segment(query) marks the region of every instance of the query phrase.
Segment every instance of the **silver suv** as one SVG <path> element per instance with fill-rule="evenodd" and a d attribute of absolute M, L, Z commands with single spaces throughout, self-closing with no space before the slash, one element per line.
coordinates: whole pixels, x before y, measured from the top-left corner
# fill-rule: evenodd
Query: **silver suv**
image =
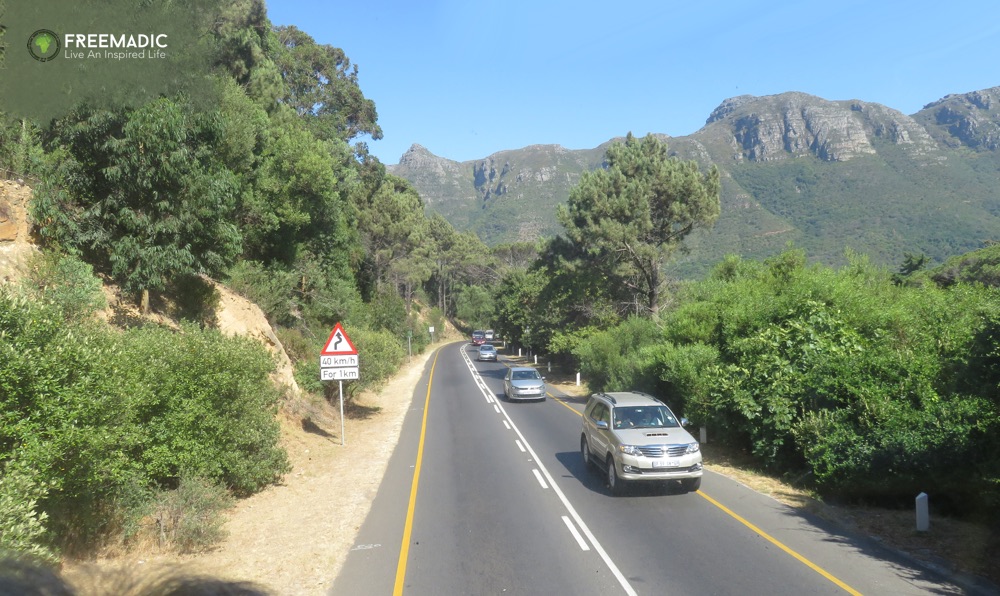
<path fill-rule="evenodd" d="M 586 464 L 594 464 L 605 471 L 608 485 L 613 494 L 621 494 L 627 481 L 655 481 L 678 480 L 686 491 L 695 491 L 700 488 L 703 469 L 699 443 L 683 427 L 687 419 L 678 420 L 666 405 L 649 395 L 640 392 L 593 393 L 585 407 L 581 440 L 581 453 Z"/>

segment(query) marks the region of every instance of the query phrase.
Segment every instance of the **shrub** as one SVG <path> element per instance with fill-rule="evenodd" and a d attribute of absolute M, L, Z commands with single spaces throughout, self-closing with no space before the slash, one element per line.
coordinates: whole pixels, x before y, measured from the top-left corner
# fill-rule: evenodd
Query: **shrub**
<path fill-rule="evenodd" d="M 643 346 L 653 346 L 661 336 L 659 328 L 653 321 L 639 317 L 631 317 L 623 323 L 606 331 L 595 333 L 581 343 L 573 351 L 574 356 L 579 359 L 581 371 L 588 379 L 588 386 L 597 391 L 614 390 L 637 390 L 656 391 L 659 380 L 653 369 L 654 360 L 651 352 L 642 350 Z"/>
<path fill-rule="evenodd" d="M 49 492 L 38 500 L 38 509 L 49 516 L 47 523 L 57 544 L 95 545 L 103 536 L 128 528 L 144 488 L 171 487 L 183 469 L 221 483 L 239 494 L 249 494 L 278 479 L 288 469 L 287 458 L 278 445 L 279 429 L 275 417 L 279 396 L 268 378 L 274 362 L 263 347 L 249 339 L 226 338 L 218 332 L 184 324 L 179 332 L 149 327 L 119 333 L 95 326 L 67 325 L 51 304 L 37 303 L 0 291 L 0 461 L 15 461 L 19 469 L 29 469 Z"/>
<path fill-rule="evenodd" d="M 55 562 L 56 556 L 47 545 L 45 524 L 48 515 L 37 507 L 39 500 L 45 496 L 47 490 L 34 475 L 6 464 L 0 474 L 0 552 L 12 552 L 28 555 Z"/>
<path fill-rule="evenodd" d="M 106 307 L 107 303 L 101 290 L 102 286 L 101 280 L 94 275 L 92 267 L 77 257 L 56 252 L 40 252 L 31 256 L 27 263 L 28 274 L 22 283 L 22 288 L 35 299 L 52 304 L 67 320 L 81 320 Z"/>
<path fill-rule="evenodd" d="M 295 285 L 295 274 L 275 267 L 265 267 L 262 263 L 254 261 L 239 261 L 228 270 L 228 285 L 231 289 L 259 306 L 272 323 L 288 325 L 294 323 L 293 310 L 292 289 Z"/>
<path fill-rule="evenodd" d="M 446 331 L 446 318 L 442 310 L 438 307 L 434 307 L 429 310 L 427 320 L 427 324 L 435 328 L 434 337 L 439 341 L 443 338 Z"/>
<path fill-rule="evenodd" d="M 154 518 L 160 547 L 184 553 L 204 552 L 223 540 L 227 534 L 223 527 L 225 520 L 223 512 L 233 505 L 233 499 L 223 485 L 204 478 L 183 474 L 176 489 L 161 492 L 155 499 Z"/>
<path fill-rule="evenodd" d="M 362 389 L 379 387 L 399 369 L 406 357 L 406 350 L 400 343 L 398 336 L 391 335 L 388 331 L 371 329 L 364 327 L 360 327 L 350 332 L 352 340 L 359 353 L 360 375 L 360 383 L 352 384 L 351 395 Z"/>
<path fill-rule="evenodd" d="M 712 346 L 701 343 L 678 346 L 668 343 L 656 346 L 653 357 L 655 361 L 654 367 L 664 384 L 660 397 L 680 415 L 688 416 L 686 404 L 690 401 L 702 404 L 708 397 L 713 387 L 709 382 L 710 376 L 707 371 L 718 364 L 720 353 Z"/>
<path fill-rule="evenodd" d="M 209 280 L 196 275 L 182 275 L 177 278 L 169 290 L 175 302 L 174 317 L 193 322 L 203 327 L 216 326 L 216 311 L 221 301 L 221 294 L 213 283 Z"/>
<path fill-rule="evenodd" d="M 376 330 L 358 325 L 347 330 L 352 342 L 359 354 L 359 380 L 347 382 L 344 386 L 346 396 L 350 397 L 366 389 L 378 387 L 400 368 L 407 355 L 405 344 L 401 344 L 398 338 L 384 330 Z M 327 337 L 324 335 L 322 342 L 316 342 L 313 352 L 315 357 L 302 359 L 295 364 L 295 378 L 300 387 L 307 391 L 323 395 L 329 400 L 336 399 L 339 385 L 335 382 L 320 382 L 319 354 Z"/>

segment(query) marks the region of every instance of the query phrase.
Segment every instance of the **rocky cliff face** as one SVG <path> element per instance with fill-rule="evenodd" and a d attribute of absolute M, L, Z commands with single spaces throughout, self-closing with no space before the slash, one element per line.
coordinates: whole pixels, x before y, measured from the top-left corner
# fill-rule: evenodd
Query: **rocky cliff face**
<path fill-rule="evenodd" d="M 907 146 L 918 152 L 932 151 L 936 145 L 925 129 L 910 117 L 882 105 L 856 101 L 831 101 L 801 93 L 787 93 L 768 97 L 741 96 L 724 101 L 708 118 L 706 127 L 691 137 L 703 136 L 722 141 L 730 148 L 730 158 L 755 162 L 767 162 L 812 155 L 822 160 L 840 162 L 877 152 L 872 142 L 876 139 Z"/>
<path fill-rule="evenodd" d="M 951 147 L 964 146 L 980 151 L 995 151 L 1000 149 L 1000 86 L 988 89 L 962 94 L 949 95 L 942 99 L 927 105 L 915 116 L 931 133 L 937 140 Z"/>
<path fill-rule="evenodd" d="M 485 240 L 492 242 L 535 241 L 538 237 L 557 233 L 559 228 L 555 217 L 556 205 L 564 201 L 582 173 L 598 167 L 603 159 L 605 146 L 587 150 L 569 150 L 558 145 L 535 145 L 512 151 L 501 151 L 479 160 L 456 162 L 436 156 L 420 145 L 413 145 L 402 157 L 398 165 L 386 167 L 389 171 L 410 181 L 430 208 L 442 214 L 458 228 L 475 230 Z"/>
<path fill-rule="evenodd" d="M 419 144 L 413 144 L 401 158 L 399 164 L 387 167 L 388 171 L 411 182 L 418 191 L 426 204 L 434 208 L 447 210 L 449 204 L 463 204 L 475 199 L 476 195 L 473 188 L 471 171 L 467 164 L 446 159 L 435 155 Z"/>
<path fill-rule="evenodd" d="M 28 206 L 32 190 L 20 181 L 5 181 L 0 181 L 0 283 L 8 282 L 20 278 L 27 258 L 36 250 L 30 239 L 30 227 L 28 219 Z"/>

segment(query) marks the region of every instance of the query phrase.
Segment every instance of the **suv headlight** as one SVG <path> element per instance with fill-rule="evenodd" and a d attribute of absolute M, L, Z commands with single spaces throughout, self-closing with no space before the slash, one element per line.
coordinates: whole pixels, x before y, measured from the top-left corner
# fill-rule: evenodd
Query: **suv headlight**
<path fill-rule="evenodd" d="M 619 451 L 625 454 L 633 456 L 641 456 L 642 454 L 639 447 L 634 445 L 623 445 L 625 444 L 619 446 Z"/>
<path fill-rule="evenodd" d="M 699 442 L 689 443 L 686 450 L 686 454 L 696 453 L 700 451 L 700 447 Z"/>

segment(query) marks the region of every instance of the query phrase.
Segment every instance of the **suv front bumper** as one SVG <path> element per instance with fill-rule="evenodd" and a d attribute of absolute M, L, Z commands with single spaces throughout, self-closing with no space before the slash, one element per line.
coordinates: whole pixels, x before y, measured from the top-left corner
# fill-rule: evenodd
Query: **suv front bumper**
<path fill-rule="evenodd" d="M 699 454 L 677 458 L 666 458 L 656 459 L 626 455 L 622 455 L 620 460 L 615 462 L 619 477 L 624 480 L 658 480 L 696 478 L 703 476 L 703 465 Z"/>

